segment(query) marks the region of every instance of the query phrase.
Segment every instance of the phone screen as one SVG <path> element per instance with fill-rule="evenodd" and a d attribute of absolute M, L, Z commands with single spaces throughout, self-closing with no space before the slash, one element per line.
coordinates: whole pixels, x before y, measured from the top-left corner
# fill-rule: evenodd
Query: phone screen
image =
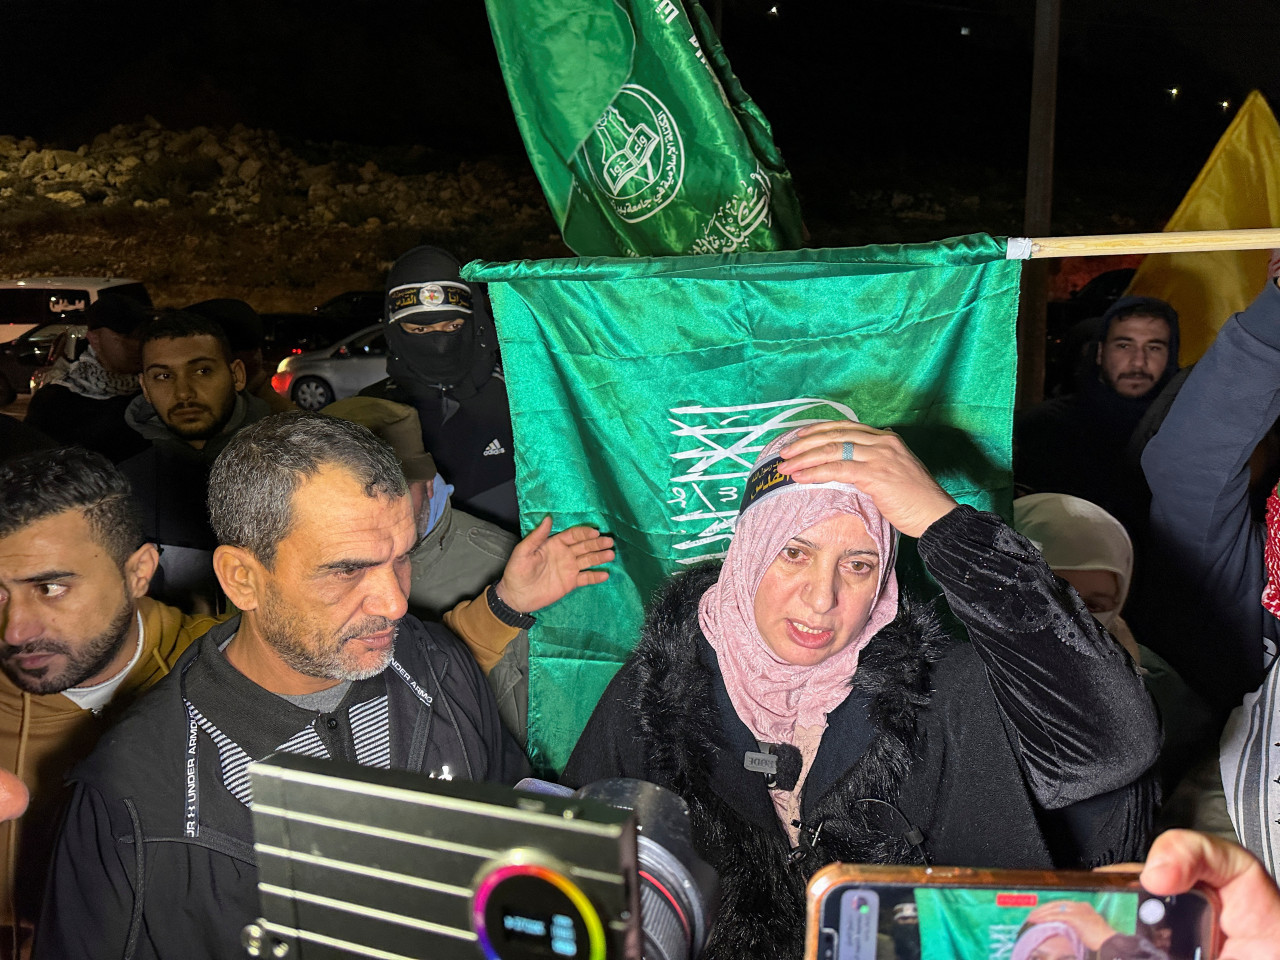
<path fill-rule="evenodd" d="M 1036 889 L 981 887 L 841 884 L 828 892 L 823 903 L 818 960 L 1096 960 L 1100 955 L 1125 960 L 1211 960 L 1205 952 L 1212 930 L 1212 909 L 1204 898 L 1195 892 L 1175 897 L 1160 897 L 1133 890 Z"/>

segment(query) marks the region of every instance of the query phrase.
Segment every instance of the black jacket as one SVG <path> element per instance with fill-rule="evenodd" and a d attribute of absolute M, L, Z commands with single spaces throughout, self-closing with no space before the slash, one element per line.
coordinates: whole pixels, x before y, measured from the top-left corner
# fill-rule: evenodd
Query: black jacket
<path fill-rule="evenodd" d="M 75 790 L 53 862 L 34 954 L 42 958 L 170 958 L 188 960 L 240 957 L 240 930 L 259 914 L 246 764 L 280 750 L 418 772 L 511 783 L 525 773 L 524 757 L 500 725 L 492 694 L 473 658 L 448 630 L 410 617 L 401 621 L 394 663 L 379 676 L 353 683 L 333 713 L 307 711 L 259 687 L 236 670 L 218 649 L 238 627 L 238 618 L 214 628 L 182 656 L 173 671 L 136 704 L 71 776 Z"/>
<path fill-rule="evenodd" d="M 519 527 L 515 482 L 513 429 L 505 380 L 500 369 L 496 367 L 476 388 L 460 391 L 451 388 L 430 390 L 426 393 L 411 391 L 391 379 L 380 381 L 362 390 L 360 395 L 377 397 L 415 407 L 419 415 L 424 447 L 433 457 L 444 479 L 454 486 L 453 503 L 466 512 L 514 531 Z"/>
<path fill-rule="evenodd" d="M 922 847 L 934 864 L 1019 868 L 1090 866 L 1143 856 L 1155 797 L 1153 778 L 1143 775 L 1156 759 L 1160 738 L 1156 713 L 1130 660 L 1031 546 L 994 516 L 962 507 L 935 523 L 919 541 L 919 553 L 970 634 L 971 644 L 950 639 L 935 608 L 902 599 L 899 616 L 864 649 L 847 699 L 833 712 L 802 793 L 801 845 L 793 854 L 761 776 L 743 769 L 743 754 L 758 747 L 729 701 L 714 652 L 698 628 L 697 602 L 717 574 L 708 568 L 678 579 L 654 610 L 636 653 L 606 690 L 563 774 L 574 786 L 612 775 L 638 777 L 672 788 L 690 803 L 695 844 L 721 876 L 722 913 L 705 956 L 712 958 L 800 956 L 802 947 L 804 882 L 819 866 L 832 862 L 920 863 Z M 905 838 L 913 826 L 924 834 L 919 848 Z"/>
<path fill-rule="evenodd" d="M 26 418 L 28 425 L 43 432 L 61 444 L 82 446 L 101 453 L 117 464 L 147 449 L 149 443 L 135 432 L 125 421 L 125 411 L 136 395 L 94 399 L 76 393 L 62 384 L 50 384 L 39 389 L 32 395 Z"/>
<path fill-rule="evenodd" d="M 1062 493 L 1076 496 L 1101 506 L 1120 520 L 1136 541 L 1144 532 L 1149 494 L 1139 466 L 1129 452 L 1142 418 L 1161 391 L 1157 386 L 1140 398 L 1120 396 L 1095 374 L 1081 381 L 1077 393 L 1049 399 L 1016 415 L 1014 426 L 1014 479 L 1020 491 Z"/>

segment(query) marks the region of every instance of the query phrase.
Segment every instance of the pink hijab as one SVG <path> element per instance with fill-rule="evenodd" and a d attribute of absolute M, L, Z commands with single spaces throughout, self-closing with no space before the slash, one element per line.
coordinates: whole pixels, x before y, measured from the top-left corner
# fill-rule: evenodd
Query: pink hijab
<path fill-rule="evenodd" d="M 1078 960 L 1083 960 L 1086 954 L 1085 947 L 1079 936 L 1073 927 L 1065 923 L 1056 921 L 1036 924 L 1024 930 L 1017 940 L 1013 948 L 1010 960 L 1029 960 L 1032 953 L 1046 941 L 1057 936 L 1067 938 Z"/>
<path fill-rule="evenodd" d="M 730 700 L 740 718 L 759 741 L 795 744 L 795 727 L 824 729 L 827 715 L 846 698 L 863 647 L 897 615 L 898 589 L 893 568 L 897 534 L 868 497 L 852 485 L 841 483 L 779 485 L 751 504 L 738 518 L 735 533 L 717 582 L 700 598 L 698 618 L 703 632 L 716 653 Z M 854 514 L 862 520 L 879 553 L 880 578 L 868 621 L 859 635 L 847 647 L 817 665 L 799 666 L 781 660 L 770 650 L 755 624 L 754 595 L 768 568 L 791 538 L 840 513 Z M 794 430 L 770 442 L 757 457 L 756 469 L 778 457 L 778 451 L 796 437 Z"/>

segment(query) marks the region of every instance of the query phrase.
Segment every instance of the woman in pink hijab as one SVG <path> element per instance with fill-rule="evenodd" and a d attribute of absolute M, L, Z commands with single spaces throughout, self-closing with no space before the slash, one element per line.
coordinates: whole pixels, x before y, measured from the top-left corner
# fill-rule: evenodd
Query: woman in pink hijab
<path fill-rule="evenodd" d="M 694 843 L 722 881 L 722 913 L 703 955 L 712 958 L 801 956 L 804 882 L 817 868 L 829 862 L 927 863 L 1009 868 L 1095 866 L 1144 854 L 1153 797 L 1148 770 L 1159 747 L 1159 722 L 1132 664 L 1031 546 L 998 517 L 955 503 L 895 433 L 846 420 L 814 424 L 781 436 L 761 450 L 747 484 L 733 540 L 723 565 L 698 568 L 674 579 L 654 605 L 635 653 L 606 689 L 564 772 L 563 781 L 574 786 L 617 775 L 650 780 L 679 793 L 690 806 Z M 947 602 L 920 602 L 900 593 L 894 568 L 898 535 L 909 537 Z"/>

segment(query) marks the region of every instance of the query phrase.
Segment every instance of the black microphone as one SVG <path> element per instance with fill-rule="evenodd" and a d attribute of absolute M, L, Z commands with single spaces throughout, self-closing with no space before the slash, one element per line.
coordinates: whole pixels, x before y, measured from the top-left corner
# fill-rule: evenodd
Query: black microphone
<path fill-rule="evenodd" d="M 803 758 L 797 747 L 786 743 L 776 744 L 758 742 L 759 752 L 749 751 L 744 754 L 744 769 L 763 774 L 766 778 L 766 786 L 770 789 L 789 791 L 794 789 L 799 779 L 803 764 Z"/>

